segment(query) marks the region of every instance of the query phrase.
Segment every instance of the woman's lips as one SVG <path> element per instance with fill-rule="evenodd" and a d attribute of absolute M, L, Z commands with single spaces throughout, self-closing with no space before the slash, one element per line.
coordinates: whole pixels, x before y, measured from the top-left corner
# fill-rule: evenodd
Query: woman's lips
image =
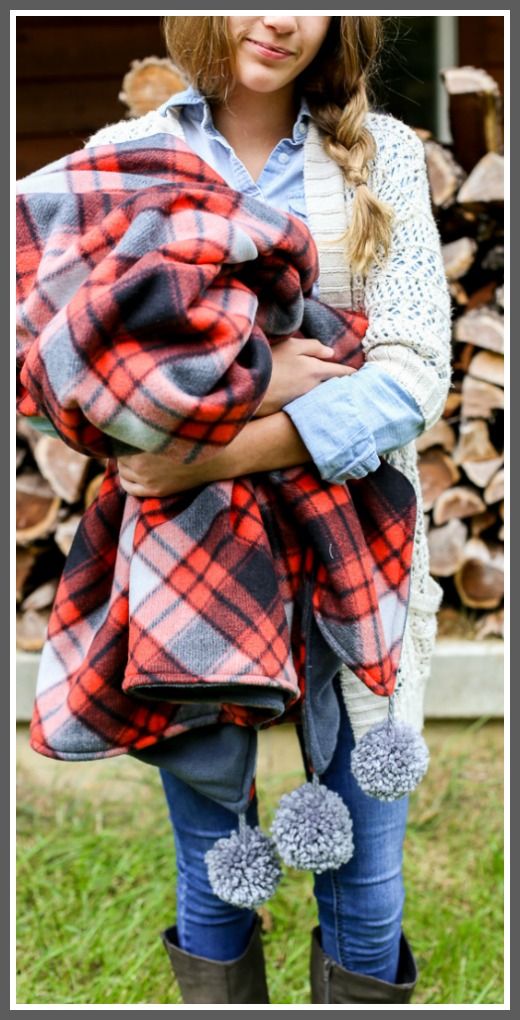
<path fill-rule="evenodd" d="M 274 60 L 281 60 L 293 55 L 291 51 L 275 48 L 271 48 L 268 44 L 264 44 L 252 39 L 246 38 L 246 42 L 253 46 L 255 50 L 264 56 Z"/>

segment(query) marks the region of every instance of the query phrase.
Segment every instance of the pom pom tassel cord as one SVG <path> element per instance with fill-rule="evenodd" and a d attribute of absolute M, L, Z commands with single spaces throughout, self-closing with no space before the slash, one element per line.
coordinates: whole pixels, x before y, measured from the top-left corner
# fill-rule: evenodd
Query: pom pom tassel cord
<path fill-rule="evenodd" d="M 383 801 L 393 801 L 405 796 L 415 789 L 426 773 L 429 763 L 429 751 L 422 735 L 409 724 L 396 720 L 395 715 L 395 695 L 389 697 L 388 719 L 372 727 L 359 741 L 351 753 L 351 771 L 362 790 L 368 795 Z"/>
<path fill-rule="evenodd" d="M 279 883 L 281 876 L 281 868 L 277 858 L 273 840 L 258 827 L 248 826 L 245 813 L 240 813 L 238 831 L 234 830 L 229 837 L 221 838 L 207 851 L 204 858 L 207 865 L 209 882 L 215 895 L 234 906 L 253 909 L 271 898 Z"/>
<path fill-rule="evenodd" d="M 347 806 L 339 795 L 320 783 L 315 771 L 311 780 L 282 797 L 271 826 L 271 831 L 278 853 L 287 866 L 316 873 L 338 868 L 352 857 L 354 850 L 352 835 L 352 820 Z"/>

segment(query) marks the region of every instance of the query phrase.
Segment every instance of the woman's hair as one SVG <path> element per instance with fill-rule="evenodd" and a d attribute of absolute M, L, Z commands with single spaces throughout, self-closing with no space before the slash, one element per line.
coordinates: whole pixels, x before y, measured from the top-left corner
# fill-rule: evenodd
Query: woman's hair
<path fill-rule="evenodd" d="M 380 265 L 390 251 L 393 210 L 374 195 L 366 185 L 369 161 L 376 155 L 376 143 L 364 122 L 365 114 L 370 109 L 369 86 L 382 44 L 382 18 L 370 16 L 333 17 L 327 35 L 316 57 L 299 77 L 297 87 L 306 98 L 315 122 L 322 131 L 325 150 L 341 168 L 348 183 L 355 188 L 352 219 L 344 238 L 346 256 L 353 270 L 366 275 L 373 262 Z M 210 100 L 225 104 L 233 88 L 235 43 L 225 16 L 165 16 L 163 20 L 163 31 L 170 57 L 191 83 Z"/>

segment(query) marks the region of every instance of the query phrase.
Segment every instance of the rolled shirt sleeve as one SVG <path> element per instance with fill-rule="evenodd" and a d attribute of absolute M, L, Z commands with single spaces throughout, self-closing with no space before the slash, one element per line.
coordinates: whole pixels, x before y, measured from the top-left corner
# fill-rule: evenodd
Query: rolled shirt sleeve
<path fill-rule="evenodd" d="M 285 405 L 283 409 L 291 419 L 323 479 L 330 482 L 342 483 L 349 478 L 360 478 L 377 469 L 380 463 L 380 456 L 413 441 L 424 429 L 424 417 L 411 394 L 377 364 L 367 364 L 352 375 L 332 378 Z"/>

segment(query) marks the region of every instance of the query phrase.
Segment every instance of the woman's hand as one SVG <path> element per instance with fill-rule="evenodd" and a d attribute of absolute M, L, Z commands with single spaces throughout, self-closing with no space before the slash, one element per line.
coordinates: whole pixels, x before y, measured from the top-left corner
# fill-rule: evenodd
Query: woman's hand
<path fill-rule="evenodd" d="M 199 486 L 215 479 L 215 468 L 212 460 L 199 465 L 174 464 L 168 455 L 142 452 L 117 458 L 120 484 L 128 494 L 138 497 L 163 497 Z M 214 460 L 218 461 L 221 454 L 217 454 Z"/>
<path fill-rule="evenodd" d="M 255 418 L 266 416 L 281 410 L 285 404 L 309 391 L 322 382 L 332 377 L 352 374 L 355 369 L 333 361 L 334 349 L 316 339 L 292 337 L 273 346 L 272 351 L 273 366 L 270 382 L 262 403 L 255 413 Z"/>

